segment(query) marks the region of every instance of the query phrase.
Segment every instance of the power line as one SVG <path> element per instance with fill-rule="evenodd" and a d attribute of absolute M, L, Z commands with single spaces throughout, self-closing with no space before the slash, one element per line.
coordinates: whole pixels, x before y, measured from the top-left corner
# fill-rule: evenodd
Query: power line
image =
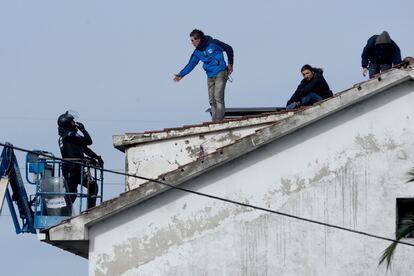
<path fill-rule="evenodd" d="M 396 243 L 414 247 L 414 244 L 381 236 L 340 226 L 319 221 L 298 216 L 270 209 L 249 204 L 204 193 L 195 191 L 180 187 L 161 181 L 141 176 L 129 174 L 102 168 L 96 166 L 85 164 L 71 160 L 67 160 L 53 156 L 36 152 L 31 151 L 26 149 L 2 143 L 0 143 L 0 146 L 6 147 L 20 151 L 30 153 L 49 158 L 63 162 L 77 165 L 81 165 L 87 167 L 101 170 L 104 172 L 120 175 L 126 176 L 143 180 L 149 181 L 163 185 L 171 188 L 177 190 L 220 201 L 229 203 L 262 211 L 287 217 L 306 222 L 324 226 L 361 235 Z"/>

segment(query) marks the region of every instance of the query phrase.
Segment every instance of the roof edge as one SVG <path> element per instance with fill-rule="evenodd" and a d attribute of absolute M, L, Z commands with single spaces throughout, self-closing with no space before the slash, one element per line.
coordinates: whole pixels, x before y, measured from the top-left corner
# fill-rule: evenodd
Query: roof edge
<path fill-rule="evenodd" d="M 230 130 L 255 126 L 270 124 L 282 119 L 286 116 L 291 116 L 297 111 L 276 111 L 278 112 L 265 113 L 258 115 L 245 116 L 237 120 L 227 120 L 220 122 L 210 122 L 206 124 L 179 127 L 179 128 L 168 129 L 161 131 L 142 133 L 117 135 L 113 135 L 113 146 L 124 153 L 126 148 L 134 145 L 161 141 L 185 137 L 200 135 L 208 133 L 220 132 Z M 200 127 L 200 131 L 192 133 L 190 131 L 196 129 Z M 216 128 L 210 129 L 208 128 L 212 125 L 218 126 Z M 263 121 L 257 121 L 261 119 Z M 176 132 L 178 133 L 171 133 Z"/>

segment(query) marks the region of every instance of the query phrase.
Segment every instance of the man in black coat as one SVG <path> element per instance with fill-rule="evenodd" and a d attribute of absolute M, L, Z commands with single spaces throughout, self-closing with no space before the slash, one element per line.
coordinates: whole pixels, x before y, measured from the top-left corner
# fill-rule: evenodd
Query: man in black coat
<path fill-rule="evenodd" d="M 389 69 L 394 65 L 401 63 L 401 56 L 400 49 L 396 43 L 391 39 L 389 34 L 385 30 L 379 35 L 373 35 L 367 42 L 366 46 L 365 46 L 361 55 L 361 63 L 363 70 L 363 74 L 365 77 L 368 71 L 369 73 L 369 78 L 373 78 L 373 76 L 379 73 Z"/>
<path fill-rule="evenodd" d="M 323 70 L 318 68 L 314 68 L 307 64 L 301 68 L 301 72 L 303 76 L 303 79 L 292 96 L 287 103 L 287 109 L 291 110 L 299 107 L 304 106 L 311 105 L 321 100 L 331 97 L 333 94 L 323 76 Z"/>
<path fill-rule="evenodd" d="M 69 191 L 71 194 L 70 198 L 73 203 L 76 199 L 78 190 L 77 189 L 78 184 L 81 184 L 88 189 L 88 208 L 93 208 L 96 204 L 96 196 L 98 192 L 98 185 L 94 179 L 89 179 L 85 173 L 82 173 L 82 166 L 71 162 L 83 163 L 88 159 L 103 168 L 104 163 L 101 157 L 94 152 L 89 147 L 92 143 L 92 139 L 82 123 L 74 121 L 74 117 L 67 112 L 59 116 L 58 120 L 59 140 L 59 145 L 61 152 L 62 158 L 70 161 L 62 163 L 62 173 L 68 185 Z M 82 134 L 81 136 L 78 132 L 78 129 Z"/>

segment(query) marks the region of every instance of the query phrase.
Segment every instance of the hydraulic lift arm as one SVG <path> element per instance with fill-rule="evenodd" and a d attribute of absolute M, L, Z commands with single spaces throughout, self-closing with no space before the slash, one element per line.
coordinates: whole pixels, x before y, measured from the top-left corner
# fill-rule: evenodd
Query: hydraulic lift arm
<path fill-rule="evenodd" d="M 9 207 L 11 217 L 12 217 L 16 233 L 36 233 L 34 226 L 34 216 L 24 184 L 13 149 L 11 144 L 7 144 L 12 147 L 4 147 L 1 155 L 0 164 L 0 213 L 1 213 L 4 201 L 5 199 Z"/>

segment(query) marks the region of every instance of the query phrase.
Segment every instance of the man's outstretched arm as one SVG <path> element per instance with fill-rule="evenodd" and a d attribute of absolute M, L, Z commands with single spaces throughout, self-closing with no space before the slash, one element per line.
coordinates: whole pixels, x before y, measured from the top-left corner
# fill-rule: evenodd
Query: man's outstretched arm
<path fill-rule="evenodd" d="M 175 74 L 173 80 L 175 81 L 179 81 L 186 75 L 192 71 L 199 62 L 201 60 L 194 54 L 193 53 L 187 65 L 177 74 Z"/>

